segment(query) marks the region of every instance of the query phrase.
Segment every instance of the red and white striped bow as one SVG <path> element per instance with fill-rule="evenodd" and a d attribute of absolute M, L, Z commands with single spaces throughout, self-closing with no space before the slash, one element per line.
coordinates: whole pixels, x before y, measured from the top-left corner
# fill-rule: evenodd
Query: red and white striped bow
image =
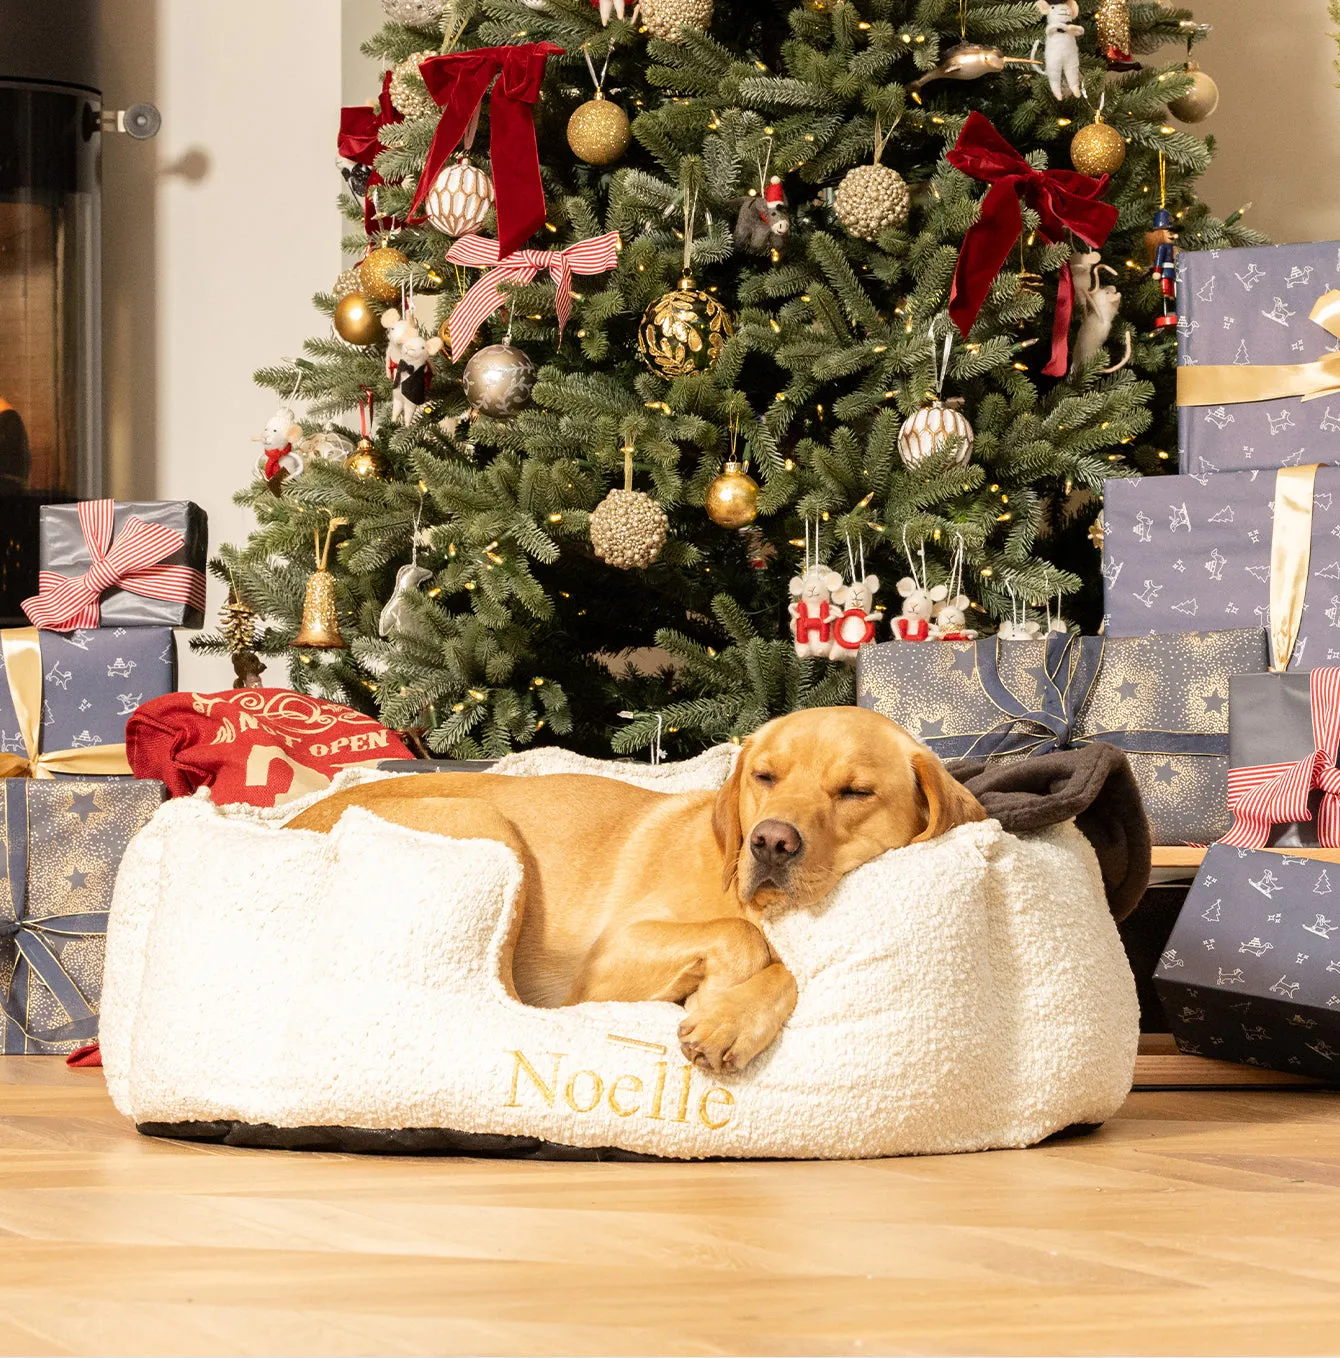
<path fill-rule="evenodd" d="M 182 534 L 170 526 L 145 521 L 136 515 L 128 519 L 113 544 L 114 500 L 101 500 L 80 502 L 76 510 L 91 560 L 90 568 L 82 576 L 70 578 L 46 570 L 39 573 L 39 594 L 22 602 L 24 611 L 35 626 L 49 630 L 68 630 L 98 627 L 100 620 L 100 596 L 116 587 L 145 597 L 184 603 L 203 609 L 205 590 L 204 574 L 190 567 L 160 564 L 186 544 Z"/>
<path fill-rule="evenodd" d="M 561 336 L 571 311 L 571 287 L 573 275 L 591 275 L 610 270 L 617 262 L 620 237 L 617 231 L 591 238 L 559 250 L 520 249 L 500 260 L 498 242 L 476 235 L 463 236 L 452 245 L 445 258 L 454 264 L 491 270 L 473 285 L 454 309 L 447 323 L 455 361 L 473 340 L 481 324 L 505 301 L 498 284 L 505 283 L 528 284 L 543 270 L 552 274 L 556 287 L 555 307 Z"/>
<path fill-rule="evenodd" d="M 1262 848 L 1268 845 L 1272 828 L 1278 824 L 1304 823 L 1313 819 L 1309 806 L 1311 792 L 1318 789 L 1324 794 L 1317 815 L 1317 838 L 1321 847 L 1340 847 L 1340 769 L 1336 768 L 1337 748 L 1340 744 L 1340 667 L 1314 669 L 1309 677 L 1315 753 L 1297 762 L 1230 769 L 1228 776 L 1228 804 L 1235 817 L 1234 826 L 1221 842 L 1239 848 Z"/>

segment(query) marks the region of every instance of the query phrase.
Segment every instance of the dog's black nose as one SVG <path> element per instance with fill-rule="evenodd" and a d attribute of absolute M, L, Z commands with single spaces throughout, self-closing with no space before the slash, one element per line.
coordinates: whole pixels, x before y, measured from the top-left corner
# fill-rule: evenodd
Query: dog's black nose
<path fill-rule="evenodd" d="M 799 831 L 791 824 L 775 819 L 769 819 L 756 824 L 750 837 L 751 852 L 755 858 L 767 865 L 776 867 L 785 865 L 799 854 L 803 846 L 803 841 Z"/>

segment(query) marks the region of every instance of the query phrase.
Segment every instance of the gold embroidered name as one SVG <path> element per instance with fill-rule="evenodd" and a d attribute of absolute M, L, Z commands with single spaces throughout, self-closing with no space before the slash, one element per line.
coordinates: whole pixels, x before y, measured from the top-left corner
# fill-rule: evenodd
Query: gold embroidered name
<path fill-rule="evenodd" d="M 718 1131 L 730 1124 L 736 1097 L 731 1090 L 714 1084 L 695 1096 L 692 1084 L 694 1067 L 686 1063 L 673 1069 L 667 1060 L 654 1061 L 642 1074 L 627 1071 L 611 1075 L 587 1068 L 570 1070 L 567 1053 L 549 1052 L 533 1061 L 522 1051 L 510 1048 L 507 1053 L 512 1059 L 509 1096 L 503 1107 L 523 1107 L 523 1102 L 537 1099 L 550 1109 L 565 1108 L 577 1114 L 591 1114 L 604 1104 L 619 1118 L 641 1117 L 645 1119 L 685 1124 L 695 1120 L 710 1131 Z"/>

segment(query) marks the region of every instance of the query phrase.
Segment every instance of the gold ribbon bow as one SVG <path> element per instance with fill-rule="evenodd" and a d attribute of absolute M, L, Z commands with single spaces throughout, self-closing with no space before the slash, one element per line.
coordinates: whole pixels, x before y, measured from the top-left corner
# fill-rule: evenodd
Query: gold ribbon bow
<path fill-rule="evenodd" d="M 1249 364 L 1180 366 L 1177 375 L 1177 401 L 1182 406 L 1211 406 L 1264 401 L 1300 396 L 1306 401 L 1340 392 L 1340 352 L 1332 352 L 1313 362 L 1277 365 L 1253 365 Z M 1320 297 L 1310 312 L 1310 319 L 1333 337 L 1340 339 L 1340 290 L 1331 290 Z"/>
<path fill-rule="evenodd" d="M 25 756 L 0 753 L 0 778 L 19 777 L 50 779 L 59 774 L 82 776 L 131 775 L 124 743 L 66 749 L 39 753 L 41 726 L 43 680 L 39 633 L 37 628 L 0 629 L 0 650 Z"/>

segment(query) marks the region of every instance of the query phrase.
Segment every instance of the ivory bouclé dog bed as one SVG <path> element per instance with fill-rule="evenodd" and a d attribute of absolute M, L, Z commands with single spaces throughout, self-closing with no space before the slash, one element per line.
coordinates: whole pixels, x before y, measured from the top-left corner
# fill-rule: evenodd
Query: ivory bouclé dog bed
<path fill-rule="evenodd" d="M 108 933 L 101 1036 L 108 1087 L 119 1110 L 146 1130 L 199 1136 L 210 1129 L 268 1128 L 269 1144 L 325 1144 L 318 1129 L 344 1129 L 350 1148 L 380 1133 L 402 1149 L 432 1145 L 431 1131 L 462 1133 L 456 1149 L 544 1143 L 673 1157 L 866 1157 L 1028 1146 L 1072 1125 L 1102 1123 L 1121 1105 L 1130 1087 L 1139 1026 L 1135 990 L 1090 846 L 1072 824 L 1017 838 L 990 821 L 960 826 L 937 840 L 892 851 L 849 874 L 818 907 L 780 912 L 764 929 L 798 984 L 799 1002 L 778 1040 L 738 1076 L 713 1076 L 686 1063 L 675 1035 L 684 1010 L 669 1003 L 594 1003 L 540 1010 L 511 998 L 499 974 L 521 882 L 521 865 L 501 843 L 447 839 L 394 826 L 354 807 L 329 836 L 280 828 L 316 796 L 270 811 L 216 807 L 201 795 L 166 804 L 130 846 L 118 879 Z M 594 772 L 671 792 L 715 788 L 727 779 L 734 751 L 724 746 L 687 763 L 648 768 L 541 750 L 502 762 L 498 773 Z M 343 774 L 336 788 L 383 774 Z"/>

